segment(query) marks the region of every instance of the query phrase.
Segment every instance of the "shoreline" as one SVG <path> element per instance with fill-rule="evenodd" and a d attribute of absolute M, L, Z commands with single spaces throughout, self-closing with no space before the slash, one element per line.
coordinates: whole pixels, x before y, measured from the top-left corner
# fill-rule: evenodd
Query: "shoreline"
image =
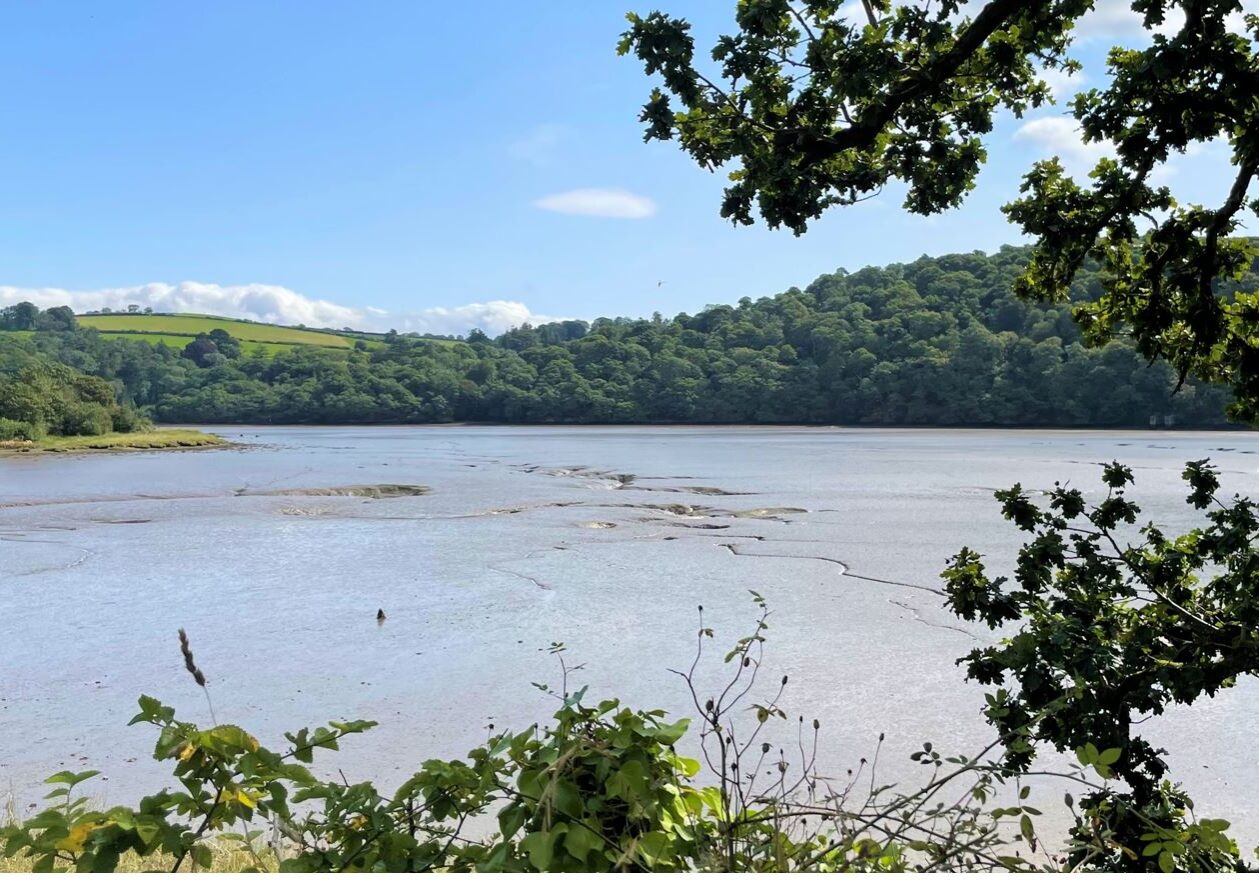
<path fill-rule="evenodd" d="M 913 424 L 772 423 L 598 422 L 490 422 L 454 421 L 449 422 L 297 423 L 178 423 L 179 427 L 194 430 L 201 428 L 223 431 L 242 431 L 262 429 L 345 429 L 378 428 L 404 429 L 457 428 L 606 429 L 635 429 L 646 428 L 669 429 L 791 429 L 829 431 L 901 431 L 910 432 L 945 431 L 968 432 L 1102 432 L 1164 434 L 1223 433 L 1247 434 L 1256 432 L 1256 428 L 1242 424 L 1218 426 L 1162 426 L 1154 427 L 1134 425 L 1018 425 L 972 424 L 927 425 Z"/>

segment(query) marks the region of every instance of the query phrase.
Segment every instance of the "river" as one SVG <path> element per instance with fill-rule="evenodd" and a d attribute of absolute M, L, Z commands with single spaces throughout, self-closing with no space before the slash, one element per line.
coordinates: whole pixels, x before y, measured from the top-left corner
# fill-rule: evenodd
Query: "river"
<path fill-rule="evenodd" d="M 495 728 L 518 728 L 548 714 L 552 703 L 530 683 L 560 684 L 549 644 L 563 641 L 574 682 L 638 706 L 687 713 L 689 696 L 673 669 L 690 665 L 700 604 L 721 648 L 750 630 L 756 617 L 749 590 L 762 593 L 772 610 L 765 671 L 790 676 L 783 706 L 821 722 L 820 766 L 840 776 L 885 735 L 886 781 L 914 774 L 903 757 L 929 739 L 943 752 L 973 752 L 992 737 L 981 718 L 982 690 L 965 682 L 954 660 L 992 637 L 943 611 L 938 573 L 963 544 L 979 549 L 995 570 L 1008 565 L 1020 536 L 1001 516 L 992 492 L 1015 483 L 1042 490 L 1060 479 L 1098 495 L 1100 463 L 1118 459 L 1133 466 L 1145 515 L 1175 529 L 1195 523 L 1179 475 L 1185 461 L 1209 457 L 1222 468 L 1225 492 L 1259 494 L 1259 435 L 1241 433 L 756 428 L 427 426 L 348 428 L 225 428 L 220 433 L 241 445 L 229 450 L 0 457 L 0 788 L 23 810 L 41 794 L 40 779 L 61 768 L 102 770 L 89 793 L 107 801 L 163 786 L 168 770 L 151 759 L 153 731 L 126 727 L 141 692 L 160 697 L 193 721 L 207 721 L 205 699 L 182 668 L 175 632 L 184 627 L 210 684 L 215 713 L 276 744 L 285 731 L 340 718 L 375 718 L 381 727 L 320 758 L 319 768 L 398 783 L 426 757 L 459 757 Z M 1206 814 L 1254 829 L 1259 819 L 1259 767 L 1249 735 L 1259 721 L 1259 689 L 1250 680 L 1210 701 L 1152 722 L 1150 735 Z M 714 686 L 723 672 L 715 650 L 700 667 L 700 690 Z M 776 734 L 794 743 L 794 722 Z"/>

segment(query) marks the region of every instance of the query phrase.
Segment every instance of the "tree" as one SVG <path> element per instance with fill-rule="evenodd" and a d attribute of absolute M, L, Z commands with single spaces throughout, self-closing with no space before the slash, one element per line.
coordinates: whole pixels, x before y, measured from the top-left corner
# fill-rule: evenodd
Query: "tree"
<path fill-rule="evenodd" d="M 971 189 L 986 155 L 983 141 L 999 108 L 1019 114 L 1051 98 L 1041 72 L 1078 69 L 1069 55 L 1075 23 L 1094 7 L 1092 0 L 993 0 L 964 9 L 960 0 L 903 3 L 863 0 L 860 19 L 845 17 L 849 6 L 832 0 L 743 0 L 736 9 L 737 33 L 719 38 L 711 54 L 718 68 L 707 73 L 696 62 L 689 22 L 663 13 L 633 14 L 619 47 L 663 80 L 641 112 L 647 139 L 674 140 L 704 168 L 734 164 L 721 213 L 736 223 L 751 223 L 756 210 L 771 227 L 785 226 L 799 234 L 828 208 L 869 199 L 892 181 L 906 184 L 906 210 L 929 215 L 958 205 Z M 1152 35 L 1147 49 L 1113 49 L 1109 56 L 1109 84 L 1077 95 L 1071 109 L 1088 143 L 1114 142 L 1115 158 L 1101 158 L 1084 185 L 1070 178 L 1056 159 L 1037 163 L 1024 178 L 1022 197 L 1006 207 L 1007 215 L 1038 243 L 1017 287 L 1021 296 L 1064 302 L 1086 258 L 1097 259 L 1102 267 L 1102 297 L 1074 309 L 1094 344 L 1130 332 L 1142 356 L 1170 360 L 1182 380 L 1191 373 L 1233 386 L 1237 418 L 1259 420 L 1259 293 L 1232 287 L 1259 254 L 1255 241 L 1230 237 L 1245 215 L 1259 215 L 1259 200 L 1249 196 L 1259 165 L 1259 16 L 1243 15 L 1240 0 L 1131 0 Z M 1235 178 L 1226 198 L 1215 208 L 1180 204 L 1154 174 L 1172 155 L 1214 139 L 1228 142 Z"/>
<path fill-rule="evenodd" d="M 1000 733 L 1011 769 L 1027 772 L 1042 743 L 1081 755 L 1093 744 L 1113 751 L 1105 765 L 1132 790 L 1125 795 L 1090 795 L 1081 805 L 1098 824 L 1079 823 L 1074 835 L 1079 851 L 1103 824 L 1131 842 L 1142 841 L 1141 854 L 1103 849 L 1077 861 L 1090 868 L 1117 870 L 1170 868 L 1183 852 L 1152 847 L 1151 820 L 1166 829 L 1189 830 L 1182 818 L 1191 802 L 1169 779 L 1164 754 L 1142 736 L 1139 721 L 1232 686 L 1240 676 L 1259 672 L 1259 613 L 1254 590 L 1259 561 L 1259 507 L 1245 498 L 1221 499 L 1218 473 L 1204 460 L 1187 464 L 1188 503 L 1205 514 L 1205 524 L 1182 536 L 1168 536 L 1151 522 L 1139 530 L 1140 543 L 1126 544 L 1141 510 L 1127 495 L 1134 472 L 1116 462 L 1104 467 L 1105 498 L 1089 506 L 1082 490 L 1056 485 L 1042 508 L 1019 486 L 998 493 L 1005 516 L 1032 537 L 1019 553 L 1015 580 L 989 577 L 978 553 L 964 547 L 946 570 L 948 604 L 960 617 L 996 628 L 1017 623 L 1020 629 L 994 646 L 974 650 L 964 658 L 969 678 L 998 689 L 988 696 L 987 717 Z M 1236 851 L 1226 846 L 1209 858 L 1208 869 L 1239 868 Z"/>
<path fill-rule="evenodd" d="M 0 329 L 22 331 L 35 329 L 40 310 L 32 303 L 24 301 L 0 310 Z"/>
<path fill-rule="evenodd" d="M 219 349 L 215 342 L 206 334 L 198 334 L 196 338 L 187 344 L 182 351 L 183 356 L 199 366 L 210 366 L 206 359 L 212 355 L 219 355 Z"/>
<path fill-rule="evenodd" d="M 233 359 L 239 357 L 241 353 L 240 342 L 227 331 L 221 328 L 214 328 L 208 334 L 208 338 L 214 343 L 218 352 L 227 359 Z"/>
<path fill-rule="evenodd" d="M 73 312 L 68 306 L 59 306 L 47 309 L 40 313 L 36 322 L 38 329 L 44 330 L 65 331 L 74 330 L 77 326 L 77 321 Z"/>

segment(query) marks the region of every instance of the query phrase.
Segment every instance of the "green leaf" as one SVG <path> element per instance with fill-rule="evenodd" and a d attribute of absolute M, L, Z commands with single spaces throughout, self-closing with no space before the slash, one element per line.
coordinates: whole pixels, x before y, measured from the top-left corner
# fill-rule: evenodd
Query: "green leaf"
<path fill-rule="evenodd" d="M 145 820 L 137 819 L 135 827 L 135 831 L 137 835 L 146 846 L 151 845 L 160 832 L 160 827 L 156 822 Z"/>
<path fill-rule="evenodd" d="M 64 771 L 59 772 L 45 779 L 44 783 L 49 784 L 64 784 L 69 786 L 73 786 L 93 777 L 97 776 L 100 772 L 95 770 L 90 770 L 81 772 Z"/>
<path fill-rule="evenodd" d="M 1035 836 L 1033 822 L 1030 816 L 1023 814 L 1020 819 L 1020 831 L 1023 838 L 1030 844 L 1034 843 Z"/>
<path fill-rule="evenodd" d="M 562 828 L 564 824 L 560 824 L 550 830 L 532 832 L 521 841 L 521 848 L 527 853 L 530 864 L 537 870 L 541 872 L 547 871 L 551 865 L 554 853 L 554 842 L 556 830 Z"/>
<path fill-rule="evenodd" d="M 524 824 L 528 816 L 528 807 L 523 803 L 515 802 L 502 810 L 499 815 L 499 825 L 502 836 L 505 841 L 510 839 Z"/>
<path fill-rule="evenodd" d="M 688 757 L 678 756 L 678 762 L 685 777 L 693 777 L 701 771 L 702 767 L 700 760 Z"/>
<path fill-rule="evenodd" d="M 664 744 L 669 745 L 673 744 L 685 734 L 688 729 L 690 720 L 688 719 L 681 719 L 671 724 L 662 726 L 656 731 L 654 736 L 657 741 Z"/>
<path fill-rule="evenodd" d="M 562 816 L 570 818 L 579 818 L 583 812 L 583 807 L 581 794 L 577 787 L 572 781 L 565 779 L 559 779 L 553 786 L 551 791 L 553 803 L 558 813 Z"/>
<path fill-rule="evenodd" d="M 577 860 L 584 862 L 590 851 L 602 849 L 603 840 L 594 832 L 582 825 L 572 824 L 568 828 L 564 841 L 564 845 L 569 854 Z"/>
<path fill-rule="evenodd" d="M 637 851 L 645 856 L 648 865 L 653 866 L 670 854 L 672 843 L 668 834 L 659 830 L 653 830 L 640 837 L 637 843 Z"/>
<path fill-rule="evenodd" d="M 207 846 L 203 844 L 195 844 L 192 849 L 192 854 L 195 864 L 204 869 L 210 869 L 213 861 L 213 855 L 211 849 Z"/>

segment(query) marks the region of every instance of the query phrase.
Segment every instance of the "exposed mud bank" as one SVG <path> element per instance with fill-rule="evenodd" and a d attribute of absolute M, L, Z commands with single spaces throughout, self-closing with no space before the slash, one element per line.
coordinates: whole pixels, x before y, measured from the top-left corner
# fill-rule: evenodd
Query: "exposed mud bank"
<path fill-rule="evenodd" d="M 0 509 L 17 508 L 150 501 L 175 501 L 229 497 L 273 496 L 344 497 L 375 499 L 387 499 L 425 495 L 432 491 L 430 487 L 419 485 L 395 484 L 375 484 L 326 487 L 320 488 L 238 489 L 226 496 L 212 493 L 181 493 L 159 494 L 146 493 L 126 495 L 47 499 L 37 499 L 0 502 Z M 116 522 L 148 522 L 143 520 L 115 521 Z"/>
<path fill-rule="evenodd" d="M 324 497 L 351 497 L 375 499 L 383 499 L 418 496 L 427 494 L 432 491 L 430 487 L 419 485 L 397 484 L 374 484 L 316 488 L 285 488 L 269 490 L 253 490 L 245 489 L 235 492 L 236 496 L 301 496 Z"/>

